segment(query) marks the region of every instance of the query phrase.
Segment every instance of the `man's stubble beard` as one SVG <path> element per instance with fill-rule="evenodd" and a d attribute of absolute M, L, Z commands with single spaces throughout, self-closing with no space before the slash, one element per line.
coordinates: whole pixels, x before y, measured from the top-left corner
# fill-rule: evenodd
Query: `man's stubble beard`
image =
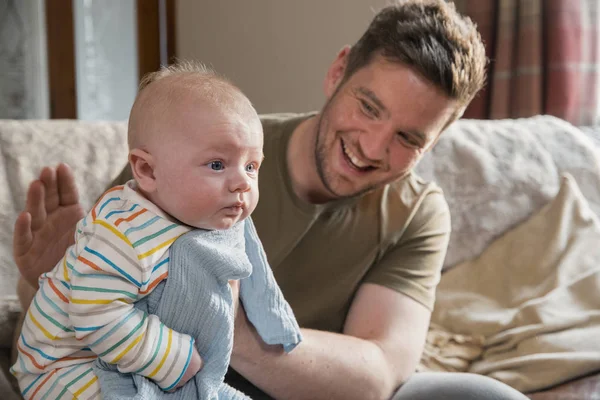
<path fill-rule="evenodd" d="M 317 172 L 320 179 L 327 191 L 337 199 L 341 200 L 360 196 L 377 188 L 384 185 L 384 183 L 371 185 L 352 194 L 342 195 L 335 192 L 331 180 L 334 179 L 325 172 L 328 168 L 327 149 L 322 141 L 327 133 L 322 126 L 328 110 L 331 103 L 337 93 L 326 103 L 318 117 L 314 154 Z M 332 141 L 335 142 L 335 136 Z M 342 180 L 339 177 L 338 180 Z"/>

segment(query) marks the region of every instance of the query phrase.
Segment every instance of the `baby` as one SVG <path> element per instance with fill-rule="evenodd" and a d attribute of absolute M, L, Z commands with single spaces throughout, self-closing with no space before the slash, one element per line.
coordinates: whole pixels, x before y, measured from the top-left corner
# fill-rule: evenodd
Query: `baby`
<path fill-rule="evenodd" d="M 116 388 L 97 366 L 114 366 L 119 377 L 134 376 L 139 390 L 141 378 L 154 382 L 158 394 L 175 391 L 193 378 L 202 369 L 219 365 L 211 379 L 222 383 L 231 352 L 233 317 L 230 288 L 227 279 L 239 279 L 258 272 L 264 274 L 273 287 L 266 289 L 253 285 L 246 299 L 242 296 L 249 318 L 266 342 L 265 332 L 273 327 L 273 319 L 282 316 L 290 340 L 281 343 L 288 352 L 302 339 L 288 304 L 283 301 L 283 312 L 273 311 L 268 322 L 260 321 L 261 309 L 252 310 L 254 299 L 252 289 L 259 298 L 270 291 L 281 298 L 249 217 L 258 203 L 258 173 L 263 157 L 263 136 L 261 122 L 250 102 L 237 87 L 200 65 L 180 63 L 145 77 L 130 114 L 128 130 L 129 158 L 134 180 L 108 190 L 77 226 L 76 241 L 53 270 L 40 278 L 40 287 L 28 311 L 18 346 L 19 356 L 12 369 L 25 398 L 107 398 L 107 391 Z M 204 250 L 207 254 L 214 250 L 218 253 L 205 267 L 224 270 L 239 262 L 242 267 L 229 277 L 214 271 L 193 283 L 187 299 L 207 288 L 218 293 L 196 298 L 205 303 L 185 304 L 154 314 L 146 303 L 175 300 L 185 290 L 186 278 L 175 281 L 189 258 L 199 263 L 194 269 L 203 269 Z M 178 311 L 216 315 L 223 325 L 211 321 L 212 337 L 200 336 L 192 328 L 188 333 L 169 328 L 184 325 L 191 317 L 177 319 Z M 212 387 L 198 385 L 195 397 L 218 396 Z M 208 344 L 226 338 L 221 353 L 213 352 Z M 172 252 L 190 234 L 191 238 L 175 259 Z M 237 248 L 223 248 L 224 238 L 234 238 Z M 220 354 L 216 364 L 200 357 Z M 120 387 L 114 397 L 125 398 Z M 228 301 L 214 303 L 215 295 Z M 244 294 L 242 279 L 240 293 Z"/>

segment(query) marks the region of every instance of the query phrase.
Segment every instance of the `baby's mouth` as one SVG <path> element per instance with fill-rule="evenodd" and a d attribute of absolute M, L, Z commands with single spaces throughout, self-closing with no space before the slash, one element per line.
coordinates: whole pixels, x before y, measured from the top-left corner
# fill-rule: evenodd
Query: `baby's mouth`
<path fill-rule="evenodd" d="M 244 203 L 242 202 L 237 202 L 235 203 L 225 207 L 227 209 L 236 212 L 242 211 L 244 208 Z"/>

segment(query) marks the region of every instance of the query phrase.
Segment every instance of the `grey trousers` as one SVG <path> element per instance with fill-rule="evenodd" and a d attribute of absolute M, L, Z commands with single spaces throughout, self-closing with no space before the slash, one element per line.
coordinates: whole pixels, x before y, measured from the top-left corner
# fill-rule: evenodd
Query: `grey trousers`
<path fill-rule="evenodd" d="M 494 379 L 480 375 L 465 373 L 416 373 L 403 385 L 399 389 L 392 398 L 392 400 L 514 400 L 527 400 L 528 397 L 514 389 Z"/>
<path fill-rule="evenodd" d="M 529 400 L 525 395 L 510 387 L 494 379 L 480 375 L 465 373 L 415 373 L 406 383 L 397 390 L 391 400 Z M 246 381 L 245 385 L 236 387 L 254 400 L 275 400 Z M 236 372 L 230 369 L 230 372 L 238 376 Z"/>

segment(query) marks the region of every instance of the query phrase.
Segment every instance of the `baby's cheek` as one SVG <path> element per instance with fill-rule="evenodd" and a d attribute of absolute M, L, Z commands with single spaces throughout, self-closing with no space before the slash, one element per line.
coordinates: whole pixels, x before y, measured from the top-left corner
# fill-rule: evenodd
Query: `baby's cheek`
<path fill-rule="evenodd" d="M 259 199 L 259 192 L 257 188 L 254 192 L 253 190 L 252 193 L 250 195 L 249 208 L 249 212 L 252 213 L 256 207 L 258 203 Z"/>

